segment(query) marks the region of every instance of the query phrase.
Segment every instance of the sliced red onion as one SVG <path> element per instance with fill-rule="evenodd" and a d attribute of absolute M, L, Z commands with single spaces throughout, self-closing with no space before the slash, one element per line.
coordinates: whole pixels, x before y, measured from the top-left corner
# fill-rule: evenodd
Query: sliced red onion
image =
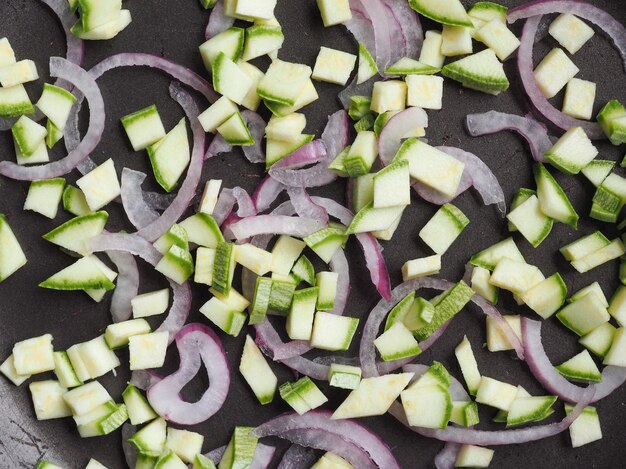
<path fill-rule="evenodd" d="M 286 186 L 297 187 L 320 187 L 325 186 L 337 179 L 337 173 L 333 172 L 328 169 L 329 162 L 319 163 L 309 168 L 303 169 L 278 169 L 271 168 L 270 173 L 271 177 L 280 183 Z"/>
<path fill-rule="evenodd" d="M 266 469 L 270 464 L 276 450 L 276 448 L 271 446 L 266 445 L 259 443 L 256 448 L 254 456 L 250 469 Z"/>
<path fill-rule="evenodd" d="M 580 402 L 589 388 L 593 389 L 595 394 L 590 402 L 595 402 L 609 395 L 626 382 L 626 368 L 613 366 L 606 366 L 602 373 L 602 382 L 584 388 L 571 383 L 557 371 L 551 363 L 543 347 L 541 339 L 541 322 L 522 317 L 522 331 L 526 361 L 531 371 L 535 377 L 546 390 L 563 400 L 572 403 Z"/>
<path fill-rule="evenodd" d="M 173 293 L 173 303 L 166 317 L 160 326 L 156 329 L 156 333 L 165 331 L 169 332 L 169 344 L 173 341 L 176 335 L 184 326 L 188 318 L 191 309 L 192 297 L 191 288 L 189 282 L 186 282 L 181 285 L 168 279 L 171 288 Z"/>
<path fill-rule="evenodd" d="M 84 42 L 73 34 L 70 29 L 78 18 L 71 12 L 68 1 L 63 0 L 39 0 L 51 8 L 58 18 L 63 28 L 66 39 L 66 59 L 70 62 L 75 64 L 81 66 L 84 58 Z M 71 91 L 72 87 L 71 82 L 60 78 L 56 81 L 55 85 L 65 88 Z"/>
<path fill-rule="evenodd" d="M 343 110 L 339 110 L 328 117 L 327 123 L 321 136 L 321 140 L 325 146 L 328 158 L 332 160 L 348 145 L 350 130 L 350 120 L 347 112 Z"/>
<path fill-rule="evenodd" d="M 361 469 L 378 469 L 379 466 L 375 465 L 370 458 L 367 453 L 356 444 L 340 438 L 336 434 L 328 432 L 324 430 L 310 429 L 299 429 L 273 435 L 299 445 L 306 446 L 325 451 L 330 451 L 346 460 L 353 467 Z"/>
<path fill-rule="evenodd" d="M 361 233 L 356 235 L 357 240 L 361 245 L 372 282 L 381 296 L 386 299 L 391 299 L 391 288 L 388 271 L 382 253 L 382 248 L 377 240 L 369 233 Z M 316 204 L 326 209 L 328 214 L 339 219 L 341 223 L 347 226 L 352 221 L 353 215 L 349 210 L 331 199 L 316 197 L 312 197 L 312 201 Z"/>
<path fill-rule="evenodd" d="M 511 430 L 491 431 L 478 430 L 471 428 L 449 426 L 442 430 L 413 427 L 409 426 L 403 409 L 400 403 L 394 402 L 388 412 L 413 431 L 428 438 L 433 438 L 441 441 L 482 446 L 521 444 L 536 441 L 556 435 L 566 430 L 590 402 L 593 397 L 593 389 L 586 392 L 584 397 L 564 419 L 556 423 Z"/>
<path fill-rule="evenodd" d="M 124 423 L 122 427 L 121 433 L 123 453 L 124 453 L 126 463 L 129 468 L 133 468 L 136 466 L 137 454 L 137 449 L 127 441 L 137 432 L 137 427 L 128 423 Z"/>
<path fill-rule="evenodd" d="M 226 30 L 233 26 L 235 18 L 226 15 L 224 11 L 224 4 L 222 0 L 219 0 L 212 9 L 210 14 L 208 23 L 205 32 L 205 39 L 209 39 Z"/>
<path fill-rule="evenodd" d="M 191 125 L 193 137 L 193 147 L 186 177 L 181 186 L 175 199 L 159 218 L 141 229 L 137 233 L 144 238 L 153 242 L 166 232 L 184 214 L 195 194 L 200 181 L 204 158 L 205 133 L 197 118 L 199 113 L 197 106 L 192 97 L 178 85 L 174 83 L 170 87 L 170 94 L 182 107 Z"/>
<path fill-rule="evenodd" d="M 428 117 L 426 113 L 422 108 L 416 107 L 411 107 L 391 117 L 383 129 L 380 134 L 378 145 L 379 145 L 379 155 L 381 162 L 385 165 L 390 164 L 401 145 L 403 137 L 409 132 L 417 127 L 428 127 Z"/>
<path fill-rule="evenodd" d="M 360 0 L 363 9 L 372 22 L 376 47 L 376 53 L 375 57 L 380 73 L 383 73 L 389 65 L 391 61 L 392 50 L 393 46 L 391 40 L 391 29 L 397 27 L 394 20 L 390 18 L 389 12 L 386 6 L 382 0 Z M 389 23 L 393 20 L 393 24 Z"/>
<path fill-rule="evenodd" d="M 287 190 L 289 196 L 292 204 L 298 216 L 316 220 L 321 224 L 328 225 L 329 219 L 327 211 L 322 207 L 314 203 L 304 188 L 297 188 L 289 187 Z"/>
<path fill-rule="evenodd" d="M 155 267 L 162 256 L 146 239 L 140 237 L 136 234 L 104 234 L 93 238 L 90 242 L 90 246 L 93 252 L 112 251 L 118 251 L 127 252 L 140 257 Z M 169 343 L 174 340 L 175 336 L 181 329 L 184 325 L 188 317 L 191 307 L 191 290 L 188 281 L 181 285 L 168 279 L 170 285 L 173 291 L 173 303 L 166 318 L 157 331 L 169 331 Z"/>
<path fill-rule="evenodd" d="M 308 165 L 317 163 L 327 158 L 327 152 L 324 143 L 320 140 L 315 140 L 304 145 L 286 157 L 273 164 L 270 170 L 270 174 L 272 174 L 272 170 L 281 169 L 299 169 Z"/>
<path fill-rule="evenodd" d="M 90 240 L 90 247 L 93 252 L 97 252 L 116 251 L 127 252 L 139 257 L 153 266 L 158 263 L 162 256 L 160 252 L 155 249 L 153 245 L 146 240 L 134 234 L 115 234 L 109 233 L 96 236 Z"/>
<path fill-rule="evenodd" d="M 120 322 L 130 319 L 132 315 L 132 311 L 131 300 L 137 296 L 139 287 L 139 274 L 136 261 L 132 255 L 128 253 L 116 251 L 109 251 L 108 256 L 116 266 L 118 273 L 116 281 L 116 287 L 113 293 L 110 309 L 114 323 Z"/>
<path fill-rule="evenodd" d="M 388 469 L 400 469 L 399 464 L 390 449 L 384 441 L 365 427 L 353 420 L 331 420 L 332 412 L 323 410 L 312 410 L 301 416 L 292 412 L 280 415 L 257 427 L 253 432 L 260 437 L 285 434 L 297 431 L 306 430 L 314 430 L 333 435 L 335 440 L 341 440 L 355 445 L 364 451 L 378 467 Z M 303 446 L 315 446 L 308 444 L 297 443 Z M 335 452 L 332 447 L 327 450 Z"/>
<path fill-rule="evenodd" d="M 278 469 L 300 469 L 312 467 L 317 459 L 315 452 L 311 449 L 295 444 L 290 446 L 284 454 L 277 468 Z"/>
<path fill-rule="evenodd" d="M 236 187 L 231 189 L 224 189 L 221 191 L 212 215 L 216 222 L 221 226 L 231 215 L 235 205 L 238 206 L 236 222 L 240 217 L 241 219 L 256 215 L 256 207 L 252 199 L 246 191 L 240 187 Z M 232 219 L 229 228 L 233 223 Z"/>
<path fill-rule="evenodd" d="M 380 376 L 380 373 L 376 365 L 376 353 L 374 345 L 374 341 L 378 335 L 381 324 L 391 309 L 403 298 L 412 292 L 422 289 L 431 289 L 442 291 L 451 288 L 454 284 L 446 280 L 430 277 L 423 277 L 404 282 L 392 290 L 390 300 L 381 299 L 368 316 L 361 338 L 359 357 L 364 377 Z M 508 323 L 493 305 L 478 295 L 473 295 L 471 301 L 481 308 L 483 313 L 495 319 L 500 328 L 516 351 L 520 359 L 524 358 L 523 348 L 519 339 Z"/>
<path fill-rule="evenodd" d="M 136 370 L 131 373 L 130 385 L 131 384 L 140 389 L 145 391 L 151 386 L 163 379 L 164 377 L 151 370 Z"/>
<path fill-rule="evenodd" d="M 246 158 L 252 163 L 265 163 L 266 159 L 263 147 L 263 140 L 265 133 L 266 124 L 262 117 L 254 111 L 248 110 L 243 110 L 241 115 L 245 122 L 251 135 L 254 140 L 254 145 L 241 147 Z"/>
<path fill-rule="evenodd" d="M 555 13 L 568 13 L 583 18 L 599 27 L 602 32 L 612 39 L 624 62 L 624 66 L 626 71 L 626 29 L 621 22 L 617 20 L 607 12 L 589 3 L 579 1 L 565 0 L 537 0 L 508 10 L 507 15 L 507 22 L 513 23 L 520 19 Z"/>
<path fill-rule="evenodd" d="M 548 135 L 547 129 L 545 126 L 529 116 L 521 116 L 494 111 L 478 114 L 468 114 L 466 120 L 466 125 L 469 132 L 473 137 L 497 133 L 506 130 L 512 130 L 520 134 L 528 143 L 534 160 L 538 162 L 545 162 L 544 154 L 551 148 L 553 144 Z"/>
<path fill-rule="evenodd" d="M 99 89 L 95 81 L 88 73 L 78 66 L 62 58 L 52 57 L 50 61 L 50 75 L 72 83 L 88 99 L 90 114 L 90 120 L 88 130 L 80 144 L 63 159 L 43 165 L 28 167 L 21 166 L 9 161 L 0 161 L 0 174 L 13 179 L 30 181 L 44 179 L 48 179 L 65 175 L 83 161 L 95 148 L 100 141 L 104 130 L 105 114 L 103 99 Z"/>
<path fill-rule="evenodd" d="M 454 469 L 455 467 L 456 460 L 461 449 L 461 444 L 455 443 L 447 442 L 444 446 L 442 450 L 437 454 L 434 460 L 435 468 L 438 469 Z"/>
<path fill-rule="evenodd" d="M 141 186 L 146 177 L 145 173 L 125 167 L 122 172 L 121 181 L 121 198 L 125 213 L 127 217 L 134 227 L 138 230 L 148 225 L 156 220 L 159 216 L 158 212 L 152 209 L 144 200 Z"/>
<path fill-rule="evenodd" d="M 346 27 L 359 43 L 363 43 L 369 52 L 375 57 L 376 55 L 376 48 L 374 28 L 371 20 L 364 8 L 360 0 L 349 0 L 349 3 L 352 15 L 351 19 L 343 23 Z"/>
<path fill-rule="evenodd" d="M 424 38 L 423 31 L 418 15 L 409 5 L 405 0 L 385 0 L 385 3 L 393 10 L 395 19 L 399 24 L 405 39 L 406 49 L 404 55 L 398 58 L 406 57 L 414 59 L 418 59 Z"/>
<path fill-rule="evenodd" d="M 305 218 L 276 215 L 256 215 L 258 216 L 249 217 L 231 225 L 230 228 L 235 239 L 242 239 L 251 237 L 262 234 L 275 234 L 286 235 L 303 238 L 321 229 L 325 226 L 317 220 Z"/>
<path fill-rule="evenodd" d="M 252 201 L 253 199 L 258 214 L 266 211 L 278 197 L 282 191 L 286 189 L 285 186 L 269 176 L 266 176 L 256 188 L 252 196 Z"/>
<path fill-rule="evenodd" d="M 387 67 L 395 63 L 402 58 L 407 56 L 408 38 L 404 31 L 396 10 L 392 8 L 389 0 L 381 0 L 387 13 L 386 18 L 387 26 L 389 30 L 389 36 L 392 46 L 390 49 L 389 60 L 385 68 L 380 69 L 379 71 L 384 73 Z M 408 3 L 405 4 L 408 8 Z"/>
<path fill-rule="evenodd" d="M 209 159 L 222 153 L 227 153 L 232 151 L 232 146 L 226 142 L 226 141 L 220 134 L 216 134 L 213 138 L 204 156 L 205 160 Z"/>
<path fill-rule="evenodd" d="M 212 87 L 204 78 L 187 68 L 164 58 L 155 55 L 142 53 L 120 53 L 108 57 L 93 67 L 89 72 L 94 79 L 97 79 L 110 70 L 121 67 L 145 66 L 163 71 L 172 77 L 202 94 L 210 102 L 216 101 L 219 97 Z M 195 119 L 190 119 L 193 128 Z"/>
<path fill-rule="evenodd" d="M 504 193 L 495 175 L 485 163 L 477 156 L 471 153 L 455 147 L 441 146 L 437 148 L 465 164 L 464 174 L 467 173 L 467 177 L 471 180 L 471 184 L 479 193 L 485 205 L 496 204 L 503 217 L 506 213 L 506 205 Z M 415 185 L 418 194 L 426 196 L 431 192 L 421 191 L 424 185 Z M 457 192 L 461 192 L 467 184 L 467 179 L 462 178 Z M 433 201 L 438 199 L 429 196 L 426 200 Z"/>
<path fill-rule="evenodd" d="M 218 336 L 208 326 L 198 323 L 187 324 L 177 335 L 175 339 L 180 358 L 180 365 L 178 370 L 152 386 L 148 389 L 147 396 L 151 405 L 158 414 L 169 421 L 184 425 L 192 425 L 206 421 L 220 409 L 226 400 L 230 383 L 230 374 L 225 352 Z M 179 395 L 180 391 L 196 376 L 203 362 L 206 369 L 209 386 L 200 399 L 192 403 L 182 400 Z"/>
<path fill-rule="evenodd" d="M 596 140 L 605 139 L 606 136 L 598 123 L 580 120 L 570 117 L 554 107 L 545 97 L 539 88 L 534 75 L 534 67 L 533 58 L 534 40 L 541 17 L 543 16 L 539 15 L 528 19 L 523 28 L 520 45 L 517 52 L 517 65 L 522 85 L 534 109 L 545 119 L 561 129 L 566 130 L 578 126 L 582 127 L 589 138 Z M 561 3 L 576 4 L 573 2 L 559 2 Z"/>

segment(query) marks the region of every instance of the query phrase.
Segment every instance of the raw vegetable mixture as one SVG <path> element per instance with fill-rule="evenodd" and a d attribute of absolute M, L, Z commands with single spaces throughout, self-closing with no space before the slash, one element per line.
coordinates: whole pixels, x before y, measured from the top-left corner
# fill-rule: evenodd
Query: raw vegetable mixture
<path fill-rule="evenodd" d="M 622 210 L 626 200 L 624 168 L 626 35 L 624 12 L 618 5 L 549 0 L 523 4 L 421 0 L 326 0 L 290 2 L 271 0 L 220 0 L 152 5 L 112 0 L 31 0 L 22 11 L 12 1 L 2 6 L 0 41 L 0 146 L 3 203 L 0 207 L 0 284 L 3 330 L 0 388 L 3 406 L 0 463 L 1 467 L 262 468 L 513 467 L 517 464 L 619 467 L 620 398 L 626 376 L 626 270 Z M 46 27 L 35 27 L 33 18 L 46 18 Z"/>

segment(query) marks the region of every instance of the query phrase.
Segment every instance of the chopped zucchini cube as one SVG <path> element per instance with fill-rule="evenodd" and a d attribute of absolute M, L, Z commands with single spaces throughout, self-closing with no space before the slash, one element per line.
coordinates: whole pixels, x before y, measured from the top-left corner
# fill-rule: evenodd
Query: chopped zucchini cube
<path fill-rule="evenodd" d="M 372 93 L 371 111 L 381 114 L 387 111 L 401 111 L 406 108 L 407 90 L 407 86 L 405 82 L 400 80 L 390 80 L 386 81 L 375 82 Z"/>
<path fill-rule="evenodd" d="M 340 24 L 350 20 L 352 17 L 350 6 L 348 0 L 317 0 L 317 5 L 320 11 L 324 26 L 328 27 Z"/>
<path fill-rule="evenodd" d="M 109 159 L 76 181 L 76 183 L 83 192 L 90 210 L 97 211 L 115 199 L 121 194 L 121 190 L 113 159 Z"/>
<path fill-rule="evenodd" d="M 312 74 L 311 78 L 315 80 L 327 82 L 342 85 L 346 84 L 355 66 L 357 58 L 355 55 L 345 52 L 321 46 L 318 54 Z"/>
<path fill-rule="evenodd" d="M 158 368 L 162 367 L 164 362 L 169 338 L 169 332 L 164 331 L 160 332 L 154 332 L 146 334 L 134 335 L 129 338 L 130 370 L 141 370 L 145 369 Z"/>
<path fill-rule="evenodd" d="M 566 85 L 579 71 L 579 69 L 560 48 L 555 48 L 549 53 L 548 53 L 535 69 L 534 74 L 538 86 L 546 98 L 552 98 L 562 90 Z"/>
<path fill-rule="evenodd" d="M 61 178 L 55 178 L 53 179 L 41 180 L 31 182 L 26 200 L 24 204 L 24 209 L 33 211 L 41 214 L 53 220 L 57 215 L 59 204 L 61 200 L 65 184 L 65 179 Z"/>
<path fill-rule="evenodd" d="M 586 42 L 594 36 L 594 30 L 584 22 L 575 16 L 569 13 L 561 13 L 550 25 L 548 32 L 554 39 L 572 55 L 579 51 Z"/>
<path fill-rule="evenodd" d="M 359 322 L 358 318 L 339 316 L 322 311 L 318 311 L 315 316 L 310 342 L 312 347 L 330 351 L 347 350 L 349 347 Z"/>
<path fill-rule="evenodd" d="M 67 417 L 72 415 L 71 409 L 68 406 L 62 396 L 68 391 L 57 381 L 51 379 L 46 381 L 32 382 L 29 387 L 37 420 L 46 420 Z"/>

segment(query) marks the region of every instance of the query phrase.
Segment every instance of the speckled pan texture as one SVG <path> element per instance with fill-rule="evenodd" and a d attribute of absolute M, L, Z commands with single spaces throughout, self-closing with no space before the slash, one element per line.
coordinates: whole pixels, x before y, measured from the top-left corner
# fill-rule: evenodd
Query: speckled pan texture
<path fill-rule="evenodd" d="M 6 214 L 30 262 L 0 286 L 0 358 L 5 359 L 16 341 L 51 332 L 57 351 L 101 334 L 111 319 L 109 311 L 110 295 L 98 305 L 81 292 L 59 292 L 37 288 L 37 284 L 68 264 L 72 259 L 40 236 L 71 217 L 61 209 L 55 221 L 21 209 L 29 186 L 0 177 L 0 212 Z M 457 146 L 479 155 L 496 174 L 509 204 L 517 188 L 534 186 L 531 155 L 525 143 L 512 132 L 472 139 L 463 128 L 466 114 L 494 110 L 524 115 L 528 110 L 512 58 L 504 65 L 512 87 L 498 98 L 463 88 L 446 79 L 442 111 L 429 111 L 428 139 L 431 144 Z M 120 431 L 102 438 L 80 439 L 72 419 L 36 422 L 27 385 L 17 387 L 0 377 L 0 469 L 32 468 L 42 456 L 67 468 L 83 468 L 92 456 L 111 469 L 124 468 Z M 130 0 L 123 5 L 132 11 L 133 23 L 114 40 L 87 43 L 85 65 L 88 69 L 111 54 L 130 51 L 153 53 L 179 62 L 206 76 L 198 50 L 209 15 L 196 0 Z M 119 122 L 120 117 L 156 102 L 166 129 L 171 129 L 183 115 L 179 107 L 168 95 L 169 78 L 157 71 L 137 68 L 111 71 L 99 80 L 106 107 L 106 127 L 103 139 L 91 156 L 98 164 L 112 157 L 120 174 L 124 166 L 148 172 L 145 189 L 157 191 L 146 152 L 133 152 Z M 604 436 L 603 440 L 575 450 L 571 448 L 567 433 L 532 444 L 497 448 L 491 468 L 620 468 L 625 466 L 624 422 L 626 418 L 626 387 L 597 404 Z M 597 279 L 608 297 L 618 285 L 616 261 L 578 275 L 558 252 L 559 247 L 599 228 L 611 239 L 617 235 L 615 227 L 588 219 L 594 187 L 582 176 L 571 177 L 555 174 L 581 216 L 578 232 L 563 224 L 556 224 L 549 238 L 536 250 L 516 233 L 515 238 L 527 261 L 540 267 L 546 276 L 560 271 L 571 293 Z M 48 58 L 65 54 L 64 35 L 53 13 L 38 0 L 3 0 L 0 4 L 0 36 L 8 37 L 19 59 L 35 59 L 42 79 L 27 86 L 34 101 L 48 75 Z M 507 352 L 488 353 L 485 348 L 485 319 L 475 306 L 467 306 L 433 348 L 419 357 L 417 362 L 427 364 L 439 359 L 457 378 L 462 378 L 453 351 L 465 333 L 471 339 L 482 372 L 494 378 L 523 386 L 532 394 L 545 394 L 523 363 Z M 253 426 L 290 409 L 278 396 L 271 405 L 260 406 L 237 370 L 246 333 L 233 338 L 218 331 L 228 355 L 232 378 L 229 396 L 223 408 L 205 423 L 190 428 L 205 435 L 204 451 L 227 444 L 235 425 Z M 321 45 L 356 53 L 356 42 L 343 26 L 324 28 L 314 0 L 279 0 L 276 15 L 285 30 L 286 40 L 280 58 L 312 65 Z M 470 255 L 508 236 L 506 224 L 493 206 L 484 207 L 476 192 L 470 189 L 454 202 L 472 221 L 443 259 L 442 278 L 459 281 Z M 626 100 L 626 78 L 619 55 L 599 33 L 573 57 L 581 70 L 578 76 L 599 84 L 594 114 L 611 98 Z M 431 254 L 416 234 L 438 208 L 414 196 L 392 241 L 382 243 L 393 286 L 401 282 L 400 266 L 407 260 Z M 388 443 L 403 468 L 429 468 L 443 443 L 418 436 L 402 427 L 393 417 L 388 415 L 360 420 Z M 347 356 L 356 357 L 362 325 L 379 298 L 369 280 L 360 249 L 353 239 L 345 249 L 350 262 L 352 290 L 346 314 L 363 319 Z M 204 165 L 202 179 L 222 178 L 226 187 L 241 186 L 251 191 L 263 177 L 263 165 L 252 165 L 237 150 L 211 159 Z M 558 363 L 581 351 L 575 336 L 554 319 L 545 322 L 543 330 L 544 344 L 553 363 Z M 321 134 L 328 115 L 340 108 L 336 97 L 340 86 L 315 82 L 321 99 L 306 107 L 307 133 Z M 121 366 L 116 377 L 110 373 L 100 380 L 118 402 L 129 376 L 127 367 Z M 142 292 L 168 287 L 165 279 L 140 262 Z M 195 285 L 190 321 L 208 322 L 197 310 L 211 296 L 205 288 Z M 626 3 L 622 0 L 597 0 L 593 2 L 626 24 Z M 345 203 L 345 180 L 341 179 L 331 185 L 310 191 Z M 118 205 L 110 204 L 108 230 L 132 229 Z M 0 133 L 0 160 L 14 160 L 10 131 Z M 599 142 L 600 158 L 620 161 L 626 150 Z M 183 390 L 188 399 L 195 400 L 209 383 L 200 376 Z M 347 394 L 322 382 L 319 387 L 331 398 L 326 407 L 335 408 Z M 509 295 L 502 295 L 501 310 L 534 315 L 529 309 L 518 307 Z M 534 51 L 536 64 L 556 43 L 550 36 L 539 43 Z M 497 429 L 490 421 L 496 410 L 481 406 L 481 428 Z M 163 372 L 168 373 L 178 366 L 176 350 L 170 349 Z M 284 366 L 273 367 L 281 382 L 294 377 Z M 278 446 L 280 455 L 287 447 L 285 441 L 266 441 Z M 129 362 L 126 348 L 118 353 L 123 364 Z M 51 157 L 60 158 L 62 145 L 57 145 Z M 423 19 L 424 29 L 441 27 Z M 506 6 L 520 5 L 522 1 L 502 0 Z M 75 170 L 67 179 L 73 183 L 79 176 Z M 198 95 L 199 106 L 204 109 L 208 104 Z M 519 35 L 522 21 L 511 27 Z M 86 126 L 87 112 L 82 112 L 82 127 Z M 562 405 L 558 403 L 556 418 L 562 416 Z M 552 101 L 560 108 L 562 95 Z"/>

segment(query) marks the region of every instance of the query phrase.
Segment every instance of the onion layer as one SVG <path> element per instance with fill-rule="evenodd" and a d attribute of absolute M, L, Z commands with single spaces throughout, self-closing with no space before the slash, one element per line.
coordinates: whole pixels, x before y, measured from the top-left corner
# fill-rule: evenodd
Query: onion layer
<path fill-rule="evenodd" d="M 226 399 L 230 383 L 230 374 L 225 352 L 217 335 L 207 326 L 197 323 L 191 323 L 180 330 L 175 339 L 180 357 L 180 365 L 178 370 L 155 384 L 148 389 L 147 397 L 151 405 L 157 413 L 167 420 L 178 424 L 189 425 L 197 424 L 207 420 L 221 408 Z M 180 392 L 198 372 L 202 363 L 206 366 L 209 387 L 198 401 L 191 403 L 185 401 L 179 396 Z"/>

